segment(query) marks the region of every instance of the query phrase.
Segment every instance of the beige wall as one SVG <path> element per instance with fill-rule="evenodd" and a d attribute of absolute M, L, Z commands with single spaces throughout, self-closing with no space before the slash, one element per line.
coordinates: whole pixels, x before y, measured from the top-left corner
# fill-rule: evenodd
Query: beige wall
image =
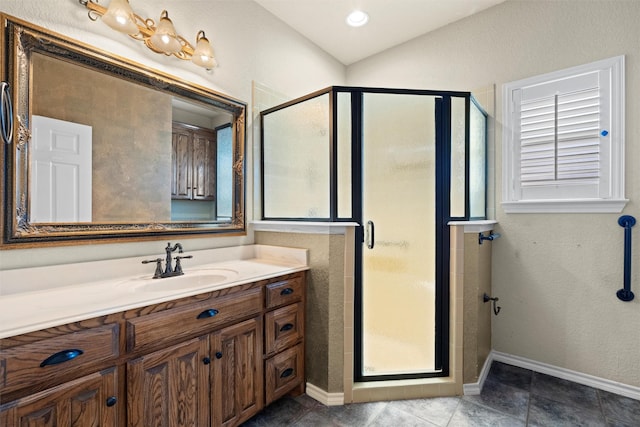
<path fill-rule="evenodd" d="M 323 87 L 345 84 L 345 67 L 251 0 L 212 2 L 203 8 L 202 2 L 175 2 L 167 0 L 136 0 L 132 7 L 141 15 L 155 19 L 163 9 L 168 9 L 177 31 L 188 39 L 195 39 L 196 31 L 203 29 L 212 43 L 220 66 L 210 73 L 186 61 L 155 54 L 127 36 L 114 31 L 99 21 L 93 22 L 87 16 L 87 10 L 76 1 L 62 0 L 49 0 L 42 2 L 15 0 L 0 0 L 0 11 L 4 12 L 104 50 L 130 59 L 143 65 L 226 94 L 249 103 L 251 99 L 252 82 L 258 82 L 281 93 L 286 94 L 288 98 L 300 96 Z M 0 256 L 0 265 L 2 269 L 67 263 L 162 253 L 162 248 L 166 243 L 164 236 L 161 241 L 114 244 L 86 245 L 4 251 Z M 253 218 L 254 204 L 253 145 L 258 146 L 258 138 L 254 143 L 251 108 L 249 104 L 247 119 L 247 172 L 246 189 L 247 221 Z M 252 243 L 254 235 L 250 232 L 245 236 L 180 239 L 187 251 L 192 250 Z"/>
<path fill-rule="evenodd" d="M 622 255 L 623 231 L 617 224 L 618 214 L 505 214 L 500 205 L 502 185 L 501 150 L 501 92 L 503 83 L 622 54 L 626 55 L 626 197 L 631 200 L 623 213 L 640 217 L 640 121 L 640 103 L 636 102 L 640 89 L 640 27 L 637 22 L 640 15 L 640 2 L 634 0 L 598 1 L 509 1 L 481 13 L 348 67 L 348 84 L 353 85 L 462 90 L 471 90 L 496 84 L 496 195 L 495 215 L 502 238 L 494 242 L 492 292 L 500 298 L 501 314 L 493 319 L 493 346 L 496 350 L 634 386 L 640 386 L 640 364 L 636 362 L 640 349 L 640 267 L 632 270 L 632 288 L 637 294 L 633 302 L 620 302 L 614 293 L 622 287 Z M 634 238 L 634 261 L 640 251 L 640 238 Z"/>

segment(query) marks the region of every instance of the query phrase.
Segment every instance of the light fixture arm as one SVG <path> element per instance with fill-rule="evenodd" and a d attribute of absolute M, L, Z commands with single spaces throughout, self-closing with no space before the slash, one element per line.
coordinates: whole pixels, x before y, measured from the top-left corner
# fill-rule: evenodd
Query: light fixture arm
<path fill-rule="evenodd" d="M 155 33 L 157 28 L 155 20 L 149 18 L 145 19 L 134 13 L 132 17 L 138 29 L 138 34 L 128 34 L 132 38 L 141 41 L 151 50 L 156 53 L 163 54 L 168 56 L 172 55 L 182 60 L 191 60 L 195 50 L 194 46 L 187 41 L 184 37 L 176 34 L 176 38 L 179 42 L 181 46 L 180 50 L 172 53 L 168 53 L 154 47 L 150 40 Z M 107 12 L 107 8 L 97 3 L 97 0 L 78 0 L 81 5 L 85 6 L 88 10 L 88 16 L 91 21 L 96 21 Z M 163 11 L 161 18 L 167 18 L 167 12 Z M 201 30 L 197 37 L 197 41 L 201 33 L 204 34 Z M 213 67 L 206 67 L 208 69 Z"/>

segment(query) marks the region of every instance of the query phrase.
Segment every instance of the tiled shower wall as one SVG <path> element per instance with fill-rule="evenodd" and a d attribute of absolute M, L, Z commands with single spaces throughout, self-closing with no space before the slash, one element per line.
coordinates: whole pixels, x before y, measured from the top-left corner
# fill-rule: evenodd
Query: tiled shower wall
<path fill-rule="evenodd" d="M 478 242 L 478 232 L 464 233 L 464 283 L 463 290 L 464 294 L 463 303 L 463 379 L 465 384 L 476 383 L 479 379 L 480 373 L 491 350 L 491 317 L 493 312 L 491 302 L 483 303 L 483 297 L 485 293 L 491 296 L 491 241 L 484 241 L 481 246 Z"/>

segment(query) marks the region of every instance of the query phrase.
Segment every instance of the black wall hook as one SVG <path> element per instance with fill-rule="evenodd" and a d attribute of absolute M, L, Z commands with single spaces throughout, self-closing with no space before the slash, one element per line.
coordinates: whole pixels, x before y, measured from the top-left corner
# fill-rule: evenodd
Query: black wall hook
<path fill-rule="evenodd" d="M 497 316 L 501 309 L 502 308 L 496 305 L 496 304 L 499 299 L 498 297 L 491 297 L 486 293 L 484 293 L 483 298 L 483 302 L 485 303 L 491 301 L 492 301 L 492 305 L 494 314 Z"/>

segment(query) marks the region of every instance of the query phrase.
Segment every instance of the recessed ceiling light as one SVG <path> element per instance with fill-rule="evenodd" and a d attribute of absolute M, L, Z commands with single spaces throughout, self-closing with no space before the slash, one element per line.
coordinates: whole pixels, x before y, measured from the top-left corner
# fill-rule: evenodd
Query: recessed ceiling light
<path fill-rule="evenodd" d="M 355 10 L 349 14 L 346 19 L 347 24 L 353 27 L 359 27 L 364 25 L 368 22 L 369 18 L 368 14 L 359 10 Z"/>

